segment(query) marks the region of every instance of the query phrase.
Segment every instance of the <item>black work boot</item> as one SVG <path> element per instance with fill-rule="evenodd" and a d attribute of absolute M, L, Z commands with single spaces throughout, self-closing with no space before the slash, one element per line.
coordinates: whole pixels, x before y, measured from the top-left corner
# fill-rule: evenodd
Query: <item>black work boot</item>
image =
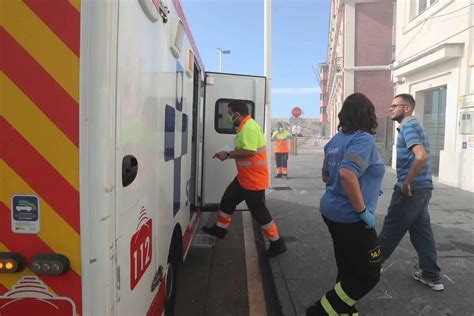
<path fill-rule="evenodd" d="M 222 239 L 224 238 L 227 232 L 227 229 L 222 228 L 215 225 L 211 227 L 202 227 L 202 231 L 217 238 Z"/>
<path fill-rule="evenodd" d="M 270 241 L 270 245 L 267 251 L 264 252 L 264 256 L 270 258 L 285 252 L 287 249 L 283 238 L 281 236 L 278 240 L 274 241 Z"/>
<path fill-rule="evenodd" d="M 278 174 L 274 177 L 277 178 L 282 178 L 282 174 Z"/>
<path fill-rule="evenodd" d="M 329 315 L 327 313 L 322 306 L 320 301 L 318 301 L 313 305 L 311 306 L 306 309 L 306 316 L 325 316 Z M 359 316 L 359 314 L 357 310 L 354 306 L 350 306 L 348 311 L 337 315 Z"/>
<path fill-rule="evenodd" d="M 327 315 L 327 314 L 324 310 L 320 302 L 321 301 L 319 301 L 312 305 L 306 309 L 306 311 L 305 315 L 308 316 L 320 316 Z"/>

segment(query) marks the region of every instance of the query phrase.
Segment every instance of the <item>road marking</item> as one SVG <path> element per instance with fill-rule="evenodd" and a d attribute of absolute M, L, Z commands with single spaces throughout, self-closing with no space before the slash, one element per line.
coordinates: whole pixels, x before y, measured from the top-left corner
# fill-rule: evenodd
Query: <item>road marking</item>
<path fill-rule="evenodd" d="M 264 294 L 261 275 L 259 265 L 255 239 L 254 236 L 252 220 L 250 212 L 242 212 L 243 224 L 245 259 L 246 265 L 247 279 L 249 310 L 249 316 L 266 316 L 267 314 Z"/>

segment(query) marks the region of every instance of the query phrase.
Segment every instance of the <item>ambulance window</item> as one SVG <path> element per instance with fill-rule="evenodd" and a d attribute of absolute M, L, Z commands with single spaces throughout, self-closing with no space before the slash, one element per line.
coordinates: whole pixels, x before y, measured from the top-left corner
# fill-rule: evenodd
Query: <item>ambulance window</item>
<path fill-rule="evenodd" d="M 218 133 L 225 134 L 235 134 L 235 128 L 233 128 L 231 120 L 228 117 L 228 104 L 236 99 L 220 99 L 216 101 L 215 110 L 215 129 Z M 253 101 L 247 100 L 242 100 L 247 104 L 249 111 L 250 115 L 254 118 L 255 110 L 255 105 Z"/>

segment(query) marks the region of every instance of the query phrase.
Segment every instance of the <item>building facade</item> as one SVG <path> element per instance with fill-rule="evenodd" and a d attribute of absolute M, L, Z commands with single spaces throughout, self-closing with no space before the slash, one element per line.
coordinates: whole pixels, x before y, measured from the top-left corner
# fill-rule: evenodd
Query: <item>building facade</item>
<path fill-rule="evenodd" d="M 321 132 L 321 136 L 328 136 L 329 127 L 329 123 L 327 111 L 328 101 L 328 94 L 327 90 L 328 82 L 328 71 L 329 71 L 327 63 L 320 63 L 319 65 L 320 99 L 320 114 Z"/>
<path fill-rule="evenodd" d="M 390 162 L 392 155 L 393 124 L 388 118 L 388 106 L 393 98 L 394 88 L 391 78 L 391 63 L 393 58 L 394 10 L 394 3 L 390 0 L 332 0 L 328 40 L 327 61 L 320 65 L 320 78 L 327 77 L 326 85 L 321 84 L 321 97 L 327 99 L 326 103 L 322 102 L 322 111 L 326 112 L 329 127 L 327 135 L 332 136 L 337 132 L 338 118 L 344 99 L 352 93 L 358 92 L 366 94 L 376 107 L 376 114 L 379 119 L 379 129 L 377 133 L 379 147 L 386 162 Z"/>
<path fill-rule="evenodd" d="M 410 93 L 416 98 L 415 116 L 422 124 L 429 139 L 433 173 L 441 182 L 474 192 L 474 5 L 473 1 L 439 0 L 408 0 L 397 2 L 395 59 L 393 63 L 393 81 L 396 86 L 396 93 Z M 394 149 L 393 156 L 397 155 Z"/>

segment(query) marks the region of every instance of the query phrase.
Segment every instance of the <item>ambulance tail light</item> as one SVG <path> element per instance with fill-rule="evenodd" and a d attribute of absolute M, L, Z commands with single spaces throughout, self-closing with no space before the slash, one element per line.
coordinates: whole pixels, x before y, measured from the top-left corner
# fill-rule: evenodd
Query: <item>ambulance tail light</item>
<path fill-rule="evenodd" d="M 32 257 L 31 269 L 35 274 L 42 275 L 40 274 L 47 275 L 59 275 L 64 273 L 68 271 L 70 267 L 70 263 L 69 259 L 65 256 L 60 254 L 39 254 Z"/>
<path fill-rule="evenodd" d="M 24 261 L 21 255 L 17 253 L 1 252 L 0 253 L 0 273 L 15 273 L 20 271 L 24 269 L 25 266 Z"/>

